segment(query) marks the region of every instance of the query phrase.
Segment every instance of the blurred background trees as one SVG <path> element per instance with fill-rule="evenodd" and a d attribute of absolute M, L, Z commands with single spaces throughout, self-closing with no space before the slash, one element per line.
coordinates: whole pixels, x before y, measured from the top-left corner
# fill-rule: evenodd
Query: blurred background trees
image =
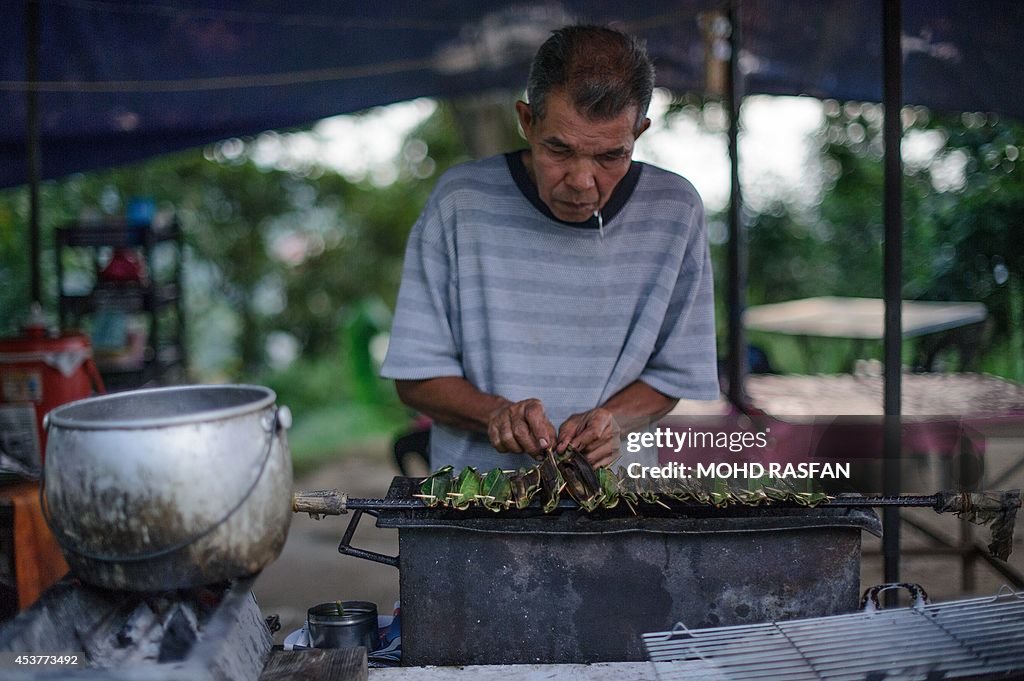
<path fill-rule="evenodd" d="M 337 171 L 311 154 L 296 153 L 318 130 L 270 133 L 251 139 L 234 139 L 127 168 L 70 177 L 42 185 L 45 300 L 55 300 L 52 228 L 83 217 L 121 214 L 130 196 L 152 196 L 161 210 L 173 211 L 185 231 L 187 247 L 186 292 L 190 368 L 195 381 L 252 381 L 272 386 L 298 416 L 292 437 L 297 459 L 333 450 L 340 441 L 392 430 L 409 418 L 388 384 L 375 377 L 400 277 L 405 239 L 439 174 L 456 162 L 520 146 L 508 94 L 455 103 L 440 103 L 399 141 L 397 154 L 387 167 L 352 176 Z M 989 309 L 980 369 L 1024 381 L 1024 189 L 1019 158 L 1024 130 L 1020 124 L 983 113 L 941 118 L 917 106 L 904 109 L 905 209 L 905 298 L 980 301 Z M 801 191 L 762 194 L 746 211 L 750 253 L 749 300 L 750 305 L 815 295 L 881 296 L 882 196 L 881 108 L 877 105 L 825 101 Z M 0 192 L 0 336 L 14 333 L 26 314 L 28 268 L 24 232 L 27 216 L 27 191 L 23 188 Z M 813 366 L 791 339 L 752 334 L 780 371 L 839 371 L 848 350 L 838 341 L 816 352 Z M 675 97 L 663 115 L 665 125 L 692 125 L 711 138 L 724 138 L 719 102 Z M 724 206 L 708 205 L 718 290 L 724 290 Z M 881 348 L 865 349 L 880 358 Z"/>
<path fill-rule="evenodd" d="M 980 370 L 1024 381 L 1024 340 L 1021 323 L 1024 312 L 1024 242 L 1019 231 L 1024 224 L 1024 184 L 1019 157 L 1024 134 L 1022 124 L 992 114 L 966 113 L 960 116 L 935 116 L 922 107 L 906 107 L 903 112 L 904 144 L 904 298 L 912 300 L 978 301 L 986 304 L 989 314 L 980 349 Z M 781 201 L 749 217 L 750 271 L 749 303 L 753 305 L 815 295 L 882 297 L 882 109 L 875 104 L 824 102 L 823 124 L 816 133 L 822 190 L 812 210 L 796 210 Z M 808 371 L 792 340 L 753 333 L 753 339 L 782 358 L 781 367 L 788 371 Z M 842 341 L 832 341 L 815 369 L 837 372 L 847 350 Z M 881 357 L 881 346 L 870 348 L 875 358 Z"/>

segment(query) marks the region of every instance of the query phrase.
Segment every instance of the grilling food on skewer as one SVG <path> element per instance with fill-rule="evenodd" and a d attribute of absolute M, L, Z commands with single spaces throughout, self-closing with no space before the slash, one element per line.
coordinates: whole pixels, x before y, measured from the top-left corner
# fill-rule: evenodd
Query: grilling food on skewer
<path fill-rule="evenodd" d="M 549 449 L 543 461 L 539 464 L 541 483 L 541 490 L 543 497 L 543 509 L 545 513 L 550 513 L 556 509 L 560 499 L 560 495 L 565 483 L 556 461 L 554 452 Z"/>
<path fill-rule="evenodd" d="M 611 509 L 616 507 L 620 499 L 619 488 L 619 481 L 616 475 L 608 467 L 600 467 L 595 471 L 601 491 L 600 502 L 600 508 Z"/>
<path fill-rule="evenodd" d="M 485 475 L 481 483 L 480 493 L 475 497 L 483 506 L 489 510 L 496 512 L 507 509 L 513 502 L 511 496 L 512 492 L 510 478 L 502 469 L 495 468 Z"/>
<path fill-rule="evenodd" d="M 541 476 L 539 468 L 535 466 L 528 469 L 521 468 L 509 476 L 510 481 L 512 505 L 517 509 L 521 510 L 527 508 L 540 489 L 541 485 Z"/>
<path fill-rule="evenodd" d="M 594 470 L 584 457 L 572 449 L 567 449 L 565 454 L 559 455 L 548 452 L 555 457 L 559 471 L 562 475 L 568 494 L 580 507 L 589 512 L 601 508 L 604 501 L 604 493 L 600 482 Z"/>
<path fill-rule="evenodd" d="M 426 478 L 420 486 L 420 494 L 414 496 L 423 500 L 428 506 L 443 505 L 447 505 L 448 501 L 448 494 L 452 489 L 453 481 L 451 475 L 454 467 L 448 464 Z"/>
<path fill-rule="evenodd" d="M 458 510 L 466 510 L 472 505 L 477 502 L 477 498 L 480 493 L 482 479 L 479 473 L 473 468 L 467 466 L 462 470 L 454 484 L 451 491 L 447 494 L 450 506 Z"/>
<path fill-rule="evenodd" d="M 825 505 L 852 507 L 889 506 L 930 507 L 938 513 L 951 512 L 977 525 L 989 525 L 993 534 L 989 549 L 994 556 L 1004 560 L 1010 555 L 1016 514 L 1021 505 L 1020 491 L 942 492 L 928 496 L 866 497 L 856 495 L 831 496 L 819 491 L 798 491 L 786 480 L 776 479 L 748 488 L 729 484 L 717 478 L 709 490 L 694 478 L 630 479 L 621 467 L 617 473 L 605 467 L 594 470 L 582 454 L 570 448 L 560 455 L 549 449 L 540 463 L 530 468 L 507 472 L 495 469 L 483 477 L 473 468 L 467 467 L 454 479 L 452 466 L 446 466 L 422 480 L 417 497 L 428 507 L 449 506 L 462 512 L 476 506 L 496 512 L 508 509 L 525 510 L 539 493 L 542 512 L 552 514 L 559 506 L 563 492 L 585 512 L 614 509 L 622 500 L 635 515 L 643 504 L 673 509 L 666 501 L 691 506 L 710 506 L 721 508 L 736 505 L 752 506 L 795 505 L 806 507 Z"/>

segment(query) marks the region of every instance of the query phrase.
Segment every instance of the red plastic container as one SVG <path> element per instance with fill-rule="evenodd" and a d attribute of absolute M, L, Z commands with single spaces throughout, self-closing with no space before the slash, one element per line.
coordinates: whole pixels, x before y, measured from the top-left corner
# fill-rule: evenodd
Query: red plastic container
<path fill-rule="evenodd" d="M 68 333 L 51 338 L 42 327 L 27 327 L 21 337 L 0 339 L 0 444 L 0 449 L 31 468 L 38 468 L 42 464 L 46 443 L 46 434 L 42 426 L 44 415 L 57 406 L 104 391 L 102 381 L 92 357 L 92 349 L 88 337 L 79 333 Z"/>

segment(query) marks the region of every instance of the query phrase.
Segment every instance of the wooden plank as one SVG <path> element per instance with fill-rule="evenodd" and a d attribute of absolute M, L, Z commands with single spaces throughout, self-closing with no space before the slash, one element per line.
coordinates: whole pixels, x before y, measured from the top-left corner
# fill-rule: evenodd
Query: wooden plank
<path fill-rule="evenodd" d="M 320 681 L 366 681 L 368 677 L 367 656 L 365 647 L 339 649 L 312 649 L 297 651 L 277 650 L 273 651 L 258 681 L 306 681 L 311 678 Z"/>

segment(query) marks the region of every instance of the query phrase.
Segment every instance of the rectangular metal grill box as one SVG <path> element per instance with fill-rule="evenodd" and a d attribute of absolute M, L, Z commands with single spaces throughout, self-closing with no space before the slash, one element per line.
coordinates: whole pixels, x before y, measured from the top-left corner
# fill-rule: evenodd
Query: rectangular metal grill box
<path fill-rule="evenodd" d="M 572 509 L 549 515 L 525 512 L 459 511 L 435 508 L 377 511 L 377 527 L 398 529 L 404 665 L 438 665 L 628 661 L 644 660 L 641 632 L 671 628 L 677 621 L 698 628 L 831 615 L 854 611 L 858 605 L 862 530 L 881 535 L 880 521 L 870 510 L 843 508 L 762 508 L 692 509 L 635 516 L 622 507 L 588 515 Z M 387 499 L 408 499 L 418 492 L 415 479 L 398 477 L 392 484 Z"/>

